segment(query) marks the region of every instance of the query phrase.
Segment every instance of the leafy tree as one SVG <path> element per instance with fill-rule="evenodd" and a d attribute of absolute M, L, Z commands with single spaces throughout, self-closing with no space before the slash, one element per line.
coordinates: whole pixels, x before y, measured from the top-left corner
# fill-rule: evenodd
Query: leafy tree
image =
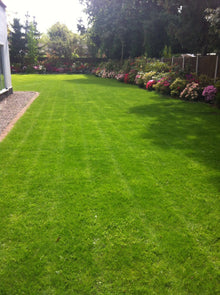
<path fill-rule="evenodd" d="M 218 54 L 220 54 L 220 7 L 215 8 L 217 9 L 213 9 L 209 8 L 205 10 L 206 16 L 205 14 L 206 19 L 210 26 L 209 29 L 209 31 L 212 47 L 217 53 Z"/>
<path fill-rule="evenodd" d="M 210 25 L 207 20 L 205 16 L 205 12 L 207 8 L 217 8 L 219 5 L 219 0 L 196 0 L 192 1 L 188 0 L 157 0 L 158 4 L 165 10 L 167 14 L 171 16 L 168 26 L 168 30 L 170 37 L 172 34 L 175 38 L 181 45 L 181 52 L 193 52 L 195 53 L 200 52 L 204 54 L 209 50 L 213 49 L 213 44 L 212 39 L 210 33 Z"/>
<path fill-rule="evenodd" d="M 35 27 L 34 23 L 31 23 L 30 22 L 29 27 L 27 34 L 27 52 L 26 59 L 29 66 L 33 66 L 37 64 L 39 52 L 38 44 L 38 40 L 36 37 L 36 25 Z"/>
<path fill-rule="evenodd" d="M 55 24 L 49 29 L 48 34 L 49 39 L 48 46 L 48 52 L 53 55 L 59 58 L 63 58 L 68 60 L 71 59 L 74 54 L 77 54 L 77 50 L 79 43 L 79 39 L 77 34 L 75 34 L 67 28 L 67 26 L 58 22 Z"/>

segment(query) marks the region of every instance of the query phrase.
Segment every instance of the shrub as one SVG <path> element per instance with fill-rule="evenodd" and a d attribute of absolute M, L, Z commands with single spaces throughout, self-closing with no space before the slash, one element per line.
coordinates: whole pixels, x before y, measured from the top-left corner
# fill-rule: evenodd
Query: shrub
<path fill-rule="evenodd" d="M 213 79 L 212 79 L 206 75 L 204 74 L 203 74 L 199 76 L 198 80 L 201 87 L 205 87 L 209 85 L 212 85 L 213 83 Z"/>
<path fill-rule="evenodd" d="M 216 105 L 220 108 L 220 80 L 218 80 L 215 85 L 215 86 L 217 90 L 216 97 L 215 96 L 215 101 Z"/>
<path fill-rule="evenodd" d="M 153 87 L 156 91 L 161 93 L 164 94 L 168 95 L 170 92 L 170 87 L 169 89 L 170 83 L 170 81 L 165 77 L 163 78 L 156 83 Z"/>
<path fill-rule="evenodd" d="M 108 73 L 107 76 L 107 77 L 111 79 L 115 78 L 116 74 L 114 71 L 112 71 Z"/>
<path fill-rule="evenodd" d="M 200 95 L 201 89 L 198 83 L 193 82 L 188 84 L 187 84 L 184 90 L 181 92 L 180 97 L 181 98 L 183 98 L 189 100 L 194 100 L 192 101 L 198 100 L 198 99 Z"/>
<path fill-rule="evenodd" d="M 180 78 L 176 78 L 176 79 L 170 86 L 171 94 L 172 95 L 170 96 L 179 97 L 181 92 L 183 91 L 186 86 L 186 80 Z"/>
<path fill-rule="evenodd" d="M 153 79 L 153 76 L 157 73 L 155 71 L 152 71 L 145 73 L 143 76 L 144 85 L 146 85 L 148 81 Z"/>
<path fill-rule="evenodd" d="M 128 81 L 129 83 L 134 84 L 135 82 L 135 78 L 137 74 L 137 70 L 133 69 L 129 71 L 128 78 L 129 76 Z"/>
<path fill-rule="evenodd" d="M 107 78 L 108 77 L 108 73 L 105 68 L 102 72 L 101 78 L 102 77 L 103 78 Z"/>
<path fill-rule="evenodd" d="M 135 80 L 135 84 L 142 88 L 143 86 L 144 88 L 144 82 L 143 77 L 144 73 L 142 72 L 140 72 L 136 75 Z"/>
<path fill-rule="evenodd" d="M 116 81 L 123 82 L 124 82 L 125 74 L 124 73 L 120 73 L 118 74 L 114 77 L 118 80 Z"/>
<path fill-rule="evenodd" d="M 127 72 L 124 76 L 124 83 L 128 84 L 129 82 L 129 74 Z"/>
<path fill-rule="evenodd" d="M 158 82 L 162 79 L 166 77 L 167 77 L 167 73 L 163 72 L 159 73 L 154 73 L 156 74 L 152 75 L 152 79 Z"/>
<path fill-rule="evenodd" d="M 163 62 L 157 61 L 153 62 L 147 63 L 146 67 L 146 71 L 148 72 L 150 71 L 154 71 L 158 73 L 159 72 L 168 72 L 170 68 L 168 64 Z"/>
<path fill-rule="evenodd" d="M 210 86 L 205 87 L 202 93 L 203 96 L 205 97 L 205 101 L 208 102 L 214 102 L 215 96 L 217 92 L 217 89 L 212 85 L 208 85 Z"/>
<path fill-rule="evenodd" d="M 153 90 L 153 84 L 154 86 L 157 82 L 154 80 L 149 80 L 146 85 L 146 89 L 149 90 Z"/>

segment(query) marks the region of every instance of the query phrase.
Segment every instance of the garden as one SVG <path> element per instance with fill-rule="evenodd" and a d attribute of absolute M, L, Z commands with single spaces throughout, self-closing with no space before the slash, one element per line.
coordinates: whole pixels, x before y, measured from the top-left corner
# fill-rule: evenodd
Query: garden
<path fill-rule="evenodd" d="M 88 25 L 84 24 L 82 19 L 78 19 L 78 33 L 74 33 L 64 24 L 57 22 L 43 34 L 38 31 L 36 19 L 31 20 L 27 12 L 23 23 L 16 17 L 8 27 L 11 69 L 14 94 L 26 94 L 27 105 L 31 105 L 4 138 L 0 136 L 0 295 L 54 295 L 58 294 L 111 295 L 150 295 L 154 294 L 181 295 L 216 295 L 220 293 L 219 280 L 219 260 L 220 132 L 219 22 L 220 10 L 218 0 L 138 1 L 80 0 L 88 17 Z M 5 125 L 14 114 L 12 110 L 23 108 L 26 102 L 23 96 L 22 107 L 18 98 L 7 105 L 6 100 L 0 101 L 0 117 L 4 106 L 6 116 Z M 197 62 L 193 69 L 187 66 L 185 55 L 192 53 L 198 61 L 205 57 L 206 62 L 201 68 Z M 210 57 L 209 53 L 214 54 L 214 62 L 209 63 Z M 215 71 L 202 72 L 213 65 Z M 182 66 L 175 61 L 183 56 Z M 168 58 L 172 59 L 172 63 L 164 62 Z"/>
<path fill-rule="evenodd" d="M 9 134 L 0 144 L 0 228 L 0 294 L 185 294 L 219 294 L 219 225 L 220 157 L 220 111 L 211 105 L 203 103 L 190 103 L 182 99 L 173 99 L 157 90 L 157 82 L 153 91 L 144 90 L 150 81 L 163 72 L 172 76 L 167 68 L 160 72 L 151 67 L 152 77 L 144 78 L 148 71 L 143 68 L 144 76 L 132 67 L 126 75 L 118 72 L 116 76 L 123 75 L 123 84 L 114 79 L 103 79 L 90 75 L 49 74 L 13 75 L 14 91 L 34 91 L 40 94 Z M 105 63 L 102 68 L 94 70 L 95 75 L 115 77 Z M 136 83 L 143 78 L 143 86 L 139 88 L 129 83 Z"/>
<path fill-rule="evenodd" d="M 191 72 L 187 69 L 183 69 L 177 64 L 172 65 L 153 59 L 146 59 L 146 57 L 137 57 L 139 58 L 129 59 L 124 62 L 121 67 L 117 62 L 111 61 L 101 63 L 98 67 L 92 70 L 92 73 L 98 77 L 114 79 L 127 84 L 132 84 L 149 91 L 155 91 L 164 95 L 189 101 L 199 102 L 203 102 L 220 106 L 220 79 L 215 79 L 215 80 L 204 74 L 199 75 Z"/>

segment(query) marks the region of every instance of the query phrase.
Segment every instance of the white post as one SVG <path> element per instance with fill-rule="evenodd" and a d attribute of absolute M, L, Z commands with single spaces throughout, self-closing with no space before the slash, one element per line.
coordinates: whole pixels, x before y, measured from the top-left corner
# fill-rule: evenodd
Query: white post
<path fill-rule="evenodd" d="M 196 60 L 196 75 L 198 75 L 198 71 L 199 59 L 199 55 L 197 53 Z"/>
<path fill-rule="evenodd" d="M 218 65 L 219 57 L 217 54 L 216 59 L 215 71 L 214 78 L 214 84 L 216 81 L 218 69 Z"/>
<path fill-rule="evenodd" d="M 184 71 L 185 63 L 185 56 L 183 56 L 182 68 Z"/>

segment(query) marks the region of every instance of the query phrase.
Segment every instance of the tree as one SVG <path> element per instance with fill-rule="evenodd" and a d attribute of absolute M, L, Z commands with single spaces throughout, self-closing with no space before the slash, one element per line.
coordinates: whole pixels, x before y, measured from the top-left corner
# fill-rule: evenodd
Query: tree
<path fill-rule="evenodd" d="M 165 10 L 167 14 L 171 16 L 170 21 L 168 25 L 168 32 L 171 37 L 172 34 L 177 41 L 181 44 L 181 48 L 183 52 L 187 52 L 198 53 L 206 54 L 207 51 L 213 49 L 213 41 L 210 34 L 210 25 L 207 20 L 205 16 L 205 12 L 207 8 L 217 8 L 219 5 L 219 0 L 196 0 L 192 1 L 188 0 L 157 0 L 159 5 Z"/>
<path fill-rule="evenodd" d="M 58 58 L 63 58 L 68 60 L 72 58 L 73 54 L 76 53 L 78 47 L 79 41 L 78 35 L 69 30 L 66 25 L 65 25 L 58 22 L 55 24 L 49 29 L 48 34 L 49 39 L 48 48 L 48 52 L 52 55 L 56 56 Z"/>
<path fill-rule="evenodd" d="M 27 52 L 26 59 L 29 66 L 33 66 L 37 64 L 39 52 L 38 44 L 38 40 L 36 37 L 36 25 L 35 27 L 34 23 L 31 23 L 30 22 L 29 27 L 27 34 Z"/>
<path fill-rule="evenodd" d="M 24 60 L 25 52 L 26 48 L 25 47 L 25 35 L 23 31 L 22 33 L 23 27 L 21 24 L 19 19 L 15 18 L 14 18 L 11 26 L 11 30 L 9 34 L 9 40 L 10 54 L 10 58 L 11 64 L 15 63 L 19 63 L 23 64 Z"/>
<path fill-rule="evenodd" d="M 90 30 L 93 41 L 101 50 L 101 52 L 111 58 L 121 58 L 121 60 L 128 57 L 133 57 L 145 54 L 153 57 L 160 56 L 165 45 L 169 43 L 168 36 L 166 30 L 167 18 L 162 7 L 156 1 L 152 0 L 145 1 L 141 0 L 111 0 L 81 0 L 82 3 L 86 5 L 86 11 L 89 17 L 90 25 Z"/>
<path fill-rule="evenodd" d="M 213 9 L 209 8 L 205 10 L 206 16 L 205 14 L 206 19 L 210 26 L 209 29 L 210 38 L 212 42 L 212 47 L 217 54 L 220 54 L 220 7 L 215 8 L 217 9 Z"/>

